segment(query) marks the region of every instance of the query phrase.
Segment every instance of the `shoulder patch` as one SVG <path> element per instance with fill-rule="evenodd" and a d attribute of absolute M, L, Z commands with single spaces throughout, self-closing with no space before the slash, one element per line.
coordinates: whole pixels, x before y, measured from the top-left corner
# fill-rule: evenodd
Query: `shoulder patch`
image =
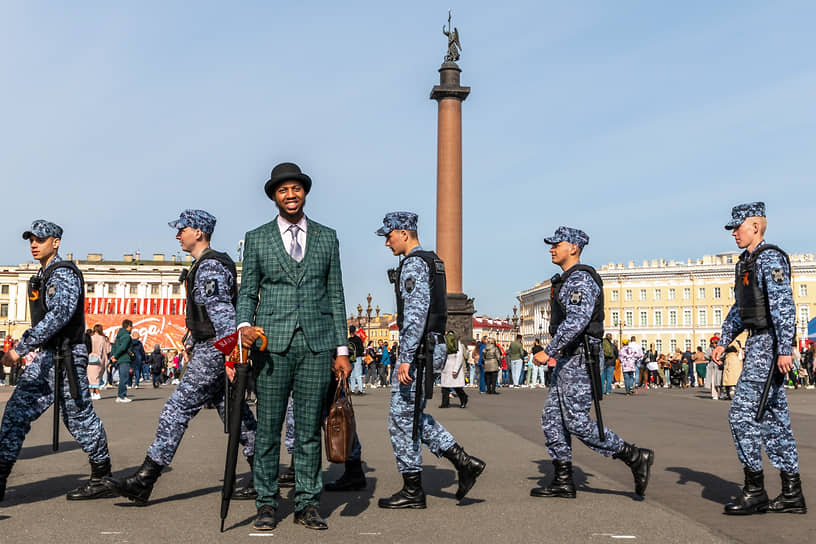
<path fill-rule="evenodd" d="M 772 270 L 772 278 L 775 283 L 780 284 L 784 283 L 785 277 L 785 271 L 781 268 L 777 268 Z"/>
<path fill-rule="evenodd" d="M 56 285 L 53 284 L 48 287 L 46 295 L 49 298 L 53 297 L 56 293 L 57 289 Z"/>
<path fill-rule="evenodd" d="M 445 274 L 445 266 L 443 261 L 439 259 L 436 259 L 434 265 L 435 263 L 435 270 L 437 274 Z"/>
<path fill-rule="evenodd" d="M 582 302 L 583 294 L 579 291 L 576 290 L 571 293 L 569 299 L 570 304 L 574 305 L 578 305 Z"/>
<path fill-rule="evenodd" d="M 204 284 L 204 291 L 207 296 L 214 296 L 218 294 L 218 283 L 216 279 L 207 279 Z"/>
<path fill-rule="evenodd" d="M 411 277 L 409 277 L 404 281 L 406 292 L 411 293 L 415 287 L 416 283 L 415 278 Z"/>

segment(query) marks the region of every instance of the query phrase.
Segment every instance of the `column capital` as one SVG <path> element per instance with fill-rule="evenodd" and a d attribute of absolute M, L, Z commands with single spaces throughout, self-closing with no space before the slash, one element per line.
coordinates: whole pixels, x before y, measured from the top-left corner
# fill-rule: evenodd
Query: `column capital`
<path fill-rule="evenodd" d="M 439 70 L 440 76 L 440 84 L 433 87 L 429 98 L 437 101 L 448 98 L 464 101 L 470 93 L 470 87 L 464 87 L 460 85 L 460 76 L 461 70 L 455 62 L 444 62 Z"/>

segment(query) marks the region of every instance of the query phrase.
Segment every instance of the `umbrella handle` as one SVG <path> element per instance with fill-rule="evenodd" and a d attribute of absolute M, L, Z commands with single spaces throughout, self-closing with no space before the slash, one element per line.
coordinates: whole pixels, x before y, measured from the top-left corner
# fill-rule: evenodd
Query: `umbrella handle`
<path fill-rule="evenodd" d="M 259 333 L 259 337 L 261 341 L 261 345 L 258 349 L 262 351 L 266 350 L 268 343 L 268 339 L 263 333 Z M 249 356 L 249 348 L 241 348 L 243 352 L 243 360 L 248 362 Z"/>

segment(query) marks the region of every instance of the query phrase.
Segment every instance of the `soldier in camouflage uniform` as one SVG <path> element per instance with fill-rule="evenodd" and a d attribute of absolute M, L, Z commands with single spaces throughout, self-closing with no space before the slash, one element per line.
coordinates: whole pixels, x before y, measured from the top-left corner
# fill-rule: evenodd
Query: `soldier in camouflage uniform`
<path fill-rule="evenodd" d="M 740 496 L 725 506 L 725 514 L 742 515 L 768 511 L 806 514 L 807 510 L 801 487 L 797 448 L 791 429 L 790 416 L 782 379 L 792 368 L 792 348 L 795 331 L 795 307 L 792 295 L 790 263 L 786 253 L 777 247 L 766 243 L 763 238 L 767 224 L 764 202 L 736 205 L 732 210 L 732 218 L 724 227 L 732 233 L 739 248 L 744 249 L 736 266 L 735 283 L 735 303 L 724 321 L 718 346 L 712 351 L 712 358 L 719 362 L 729 344 L 744 330 L 749 331 L 743 368 L 729 412 L 729 421 L 738 456 L 744 467 L 745 483 Z M 770 502 L 764 487 L 762 464 L 762 450 L 763 446 L 773 466 L 780 470 L 783 492 Z M 771 385 L 764 413 L 759 421 L 755 419 L 765 383 L 769 378 Z"/>
<path fill-rule="evenodd" d="M 561 267 L 563 273 L 552 278 L 551 295 L 551 342 L 533 358 L 536 365 L 546 364 L 550 357 L 557 358 L 551 385 L 541 418 L 547 451 L 553 459 L 554 477 L 549 485 L 531 490 L 531 496 L 575 498 L 576 492 L 572 474 L 572 437 L 577 438 L 590 448 L 604 455 L 619 459 L 629 466 L 633 474 L 636 495 L 643 496 L 647 487 L 654 456 L 654 451 L 626 443 L 611 430 L 604 428 L 604 438 L 600 437 L 597 423 L 589 418 L 589 412 L 592 401 L 591 383 L 587 365 L 587 356 L 592 358 L 591 364 L 601 367 L 603 354 L 600 346 L 603 335 L 603 298 L 602 281 L 593 268 L 580 263 L 580 255 L 590 238 L 581 230 L 563 226 L 558 228 L 553 236 L 544 240 L 551 245 L 552 262 Z M 583 342 L 588 335 L 588 351 Z"/>
<path fill-rule="evenodd" d="M 385 216 L 382 227 L 375 234 L 386 237 L 385 245 L 396 255 L 405 256 L 400 265 L 395 284 L 398 318 L 400 351 L 392 376 L 392 390 L 388 421 L 389 434 L 398 468 L 404 479 L 403 488 L 391 497 L 380 499 L 378 503 L 382 509 L 426 508 L 426 499 L 421 483 L 422 458 L 420 441 L 436 455 L 452 462 L 458 473 L 457 500 L 462 500 L 486 466 L 484 462 L 467 454 L 450 433 L 430 415 L 421 412 L 419 419 L 419 441 L 412 440 L 416 387 L 417 356 L 424 342 L 434 342 L 433 355 L 433 369 L 440 372 L 446 359 L 444 336 L 447 310 L 444 265 L 434 253 L 422 250 L 417 237 L 417 215 L 409 212 L 392 212 Z M 424 410 L 426 400 L 422 398 L 420 410 Z"/>
<path fill-rule="evenodd" d="M 210 401 L 224 420 L 225 386 L 225 363 L 223 354 L 213 346 L 213 341 L 235 332 L 235 303 L 237 276 L 234 263 L 227 255 L 210 249 L 209 244 L 217 220 L 204 210 L 184 210 L 177 220 L 169 222 L 169 226 L 178 231 L 176 236 L 183 250 L 191 254 L 196 260 L 187 274 L 181 274 L 187 289 L 187 309 L 186 324 L 190 333 L 193 354 L 180 383 L 166 403 L 161 413 L 155 440 L 148 450 L 142 466 L 131 476 L 123 480 L 105 479 L 111 489 L 141 505 L 145 505 L 163 468 L 171 463 L 190 420 Z M 253 468 L 256 420 L 244 401 L 242 405 L 241 443 L 249 464 Z M 233 498 L 255 499 L 254 487 L 237 491 Z"/>
<path fill-rule="evenodd" d="M 65 360 L 75 368 L 77 399 L 70 395 L 69 372 L 63 371 L 60 405 L 63 421 L 84 452 L 88 454 L 91 467 L 91 477 L 88 484 L 66 494 L 69 500 L 92 499 L 113 496 L 102 483 L 102 478 L 111 474 L 111 464 L 105 430 L 92 405 L 87 376 L 87 349 L 84 343 L 84 285 L 82 274 L 72 262 L 62 260 L 58 254 L 63 229 L 50 221 L 36 220 L 23 235 L 23 239 L 29 240 L 32 256 L 43 266 L 29 283 L 29 298 L 33 326 L 25 332 L 19 342 L 3 356 L 0 366 L 12 366 L 23 362 L 19 359 L 35 350 L 40 350 L 20 377 L 15 390 L 6 405 L 0 429 L 0 501 L 3 498 L 9 473 L 20 452 L 25 437 L 34 421 L 54 402 L 54 357 L 64 344 L 69 348 L 73 361 Z"/>

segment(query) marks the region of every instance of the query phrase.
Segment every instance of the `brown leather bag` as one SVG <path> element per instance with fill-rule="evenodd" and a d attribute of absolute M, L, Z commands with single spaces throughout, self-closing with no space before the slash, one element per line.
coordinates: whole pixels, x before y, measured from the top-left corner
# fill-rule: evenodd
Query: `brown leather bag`
<path fill-rule="evenodd" d="M 351 398 L 348 394 L 348 379 L 343 379 L 338 384 L 335 391 L 334 399 L 329 408 L 328 414 L 324 423 L 324 442 L 328 461 L 334 463 L 344 463 L 352 450 L 354 437 L 356 433 L 356 425 Z M 341 390 L 344 394 L 341 398 Z"/>

